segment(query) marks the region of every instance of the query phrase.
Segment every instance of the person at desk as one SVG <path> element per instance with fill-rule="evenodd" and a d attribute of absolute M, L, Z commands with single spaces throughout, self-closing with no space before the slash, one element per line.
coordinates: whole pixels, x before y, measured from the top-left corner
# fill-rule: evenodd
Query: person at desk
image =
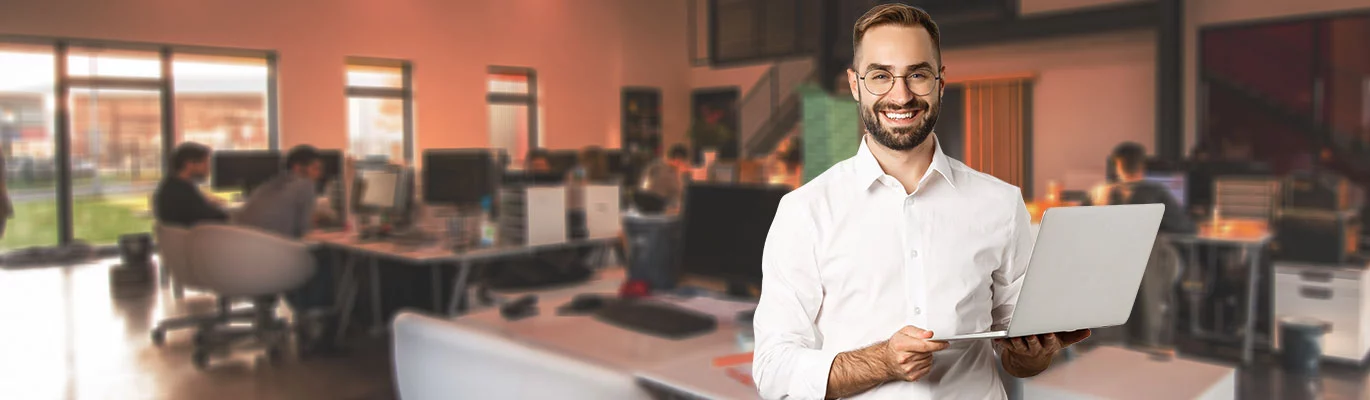
<path fill-rule="evenodd" d="M 153 209 L 156 220 L 160 223 L 185 227 L 191 227 L 197 224 L 207 222 L 224 222 L 229 219 L 221 203 L 206 196 L 197 186 L 209 176 L 211 148 L 192 142 L 184 142 L 172 152 L 171 160 L 173 173 L 162 180 L 153 194 Z"/>
<path fill-rule="evenodd" d="M 316 201 L 316 185 L 323 173 L 322 158 L 314 147 L 302 144 L 290 150 L 286 157 L 283 171 L 254 190 L 244 205 L 238 219 L 238 223 L 298 240 L 307 235 L 312 226 Z M 308 329 L 301 330 L 302 354 L 316 354 L 338 351 L 337 344 L 328 339 L 335 337 L 325 333 L 333 331 L 337 316 L 332 311 L 334 295 L 331 269 L 326 262 L 326 252 L 315 252 L 315 259 L 320 263 L 314 275 L 301 287 L 286 294 L 286 299 L 297 314 L 306 316 L 305 320 L 319 323 Z"/>
<path fill-rule="evenodd" d="M 1146 173 L 1146 162 L 1145 149 L 1139 144 L 1132 142 L 1126 142 L 1117 146 L 1112 153 L 1113 165 L 1118 179 L 1117 183 L 1096 188 L 1092 194 L 1092 204 L 1097 205 L 1122 204 L 1151 204 L 1160 203 L 1166 205 L 1159 231 L 1165 233 L 1192 233 L 1196 231 L 1196 226 L 1186 211 L 1162 184 L 1145 179 Z"/>
<path fill-rule="evenodd" d="M 612 179 L 608 166 L 608 161 L 601 148 L 591 146 L 582 150 L 575 167 L 566 174 L 565 179 L 566 189 L 567 221 L 572 238 L 583 238 L 588 236 L 585 208 L 585 186 L 595 184 L 612 184 Z"/>
<path fill-rule="evenodd" d="M 762 260 L 763 284 L 754 322 L 756 342 L 752 375 L 763 398 L 991 399 L 1007 397 L 996 364 L 1015 377 L 1028 377 L 1044 372 L 1057 352 L 1088 337 L 1090 330 L 999 340 L 933 341 L 933 331 L 954 334 L 1006 327 L 1013 313 L 1032 247 L 1028 213 L 1019 188 L 972 169 L 944 154 L 933 131 L 944 89 L 937 26 L 925 11 L 902 4 L 882 4 L 868 11 L 854 26 L 854 69 L 848 70 L 848 81 L 866 133 L 855 156 L 839 163 L 782 199 L 767 237 Z"/>
<path fill-rule="evenodd" d="M 677 144 L 671 147 L 667 160 L 663 160 L 659 158 L 647 166 L 644 170 L 641 186 L 642 191 L 636 200 L 639 211 L 649 213 L 656 213 L 669 210 L 674 210 L 679 204 L 686 184 L 691 180 L 688 148 L 681 144 Z"/>

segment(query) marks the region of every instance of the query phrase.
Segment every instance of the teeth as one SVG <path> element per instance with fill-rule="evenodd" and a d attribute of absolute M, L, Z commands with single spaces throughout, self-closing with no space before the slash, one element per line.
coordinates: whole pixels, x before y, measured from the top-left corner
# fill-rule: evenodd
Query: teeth
<path fill-rule="evenodd" d="M 894 119 L 905 119 L 910 118 L 914 115 L 912 112 L 898 113 L 888 112 L 883 113 L 887 118 Z"/>

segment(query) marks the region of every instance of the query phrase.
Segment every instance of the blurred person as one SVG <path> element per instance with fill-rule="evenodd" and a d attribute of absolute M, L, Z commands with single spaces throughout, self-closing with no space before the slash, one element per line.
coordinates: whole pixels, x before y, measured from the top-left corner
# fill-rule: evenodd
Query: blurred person
<path fill-rule="evenodd" d="M 6 166 L 5 154 L 0 153 L 0 239 L 4 238 L 8 222 L 13 216 L 14 212 L 12 204 L 8 194 L 6 182 L 7 180 L 8 170 Z"/>
<path fill-rule="evenodd" d="M 642 190 L 635 201 L 638 206 L 639 211 L 649 213 L 669 212 L 677 207 L 683 195 L 684 187 L 690 179 L 689 151 L 686 146 L 679 144 L 672 146 L 666 159 L 656 159 L 645 168 L 641 185 Z"/>
<path fill-rule="evenodd" d="M 608 160 L 602 149 L 596 146 L 590 146 L 583 149 L 577 160 L 577 164 L 565 175 L 567 216 L 572 238 L 583 238 L 588 236 L 588 229 L 586 225 L 584 189 L 586 185 L 597 184 L 612 184 L 608 166 Z"/>
<path fill-rule="evenodd" d="M 1146 180 L 1146 154 L 1143 146 L 1134 142 L 1126 142 L 1116 146 L 1111 155 L 1113 162 L 1112 167 L 1119 179 L 1117 183 L 1098 187 L 1092 193 L 1092 204 L 1097 205 L 1124 204 L 1165 204 L 1165 209 L 1159 231 L 1166 233 L 1193 233 L 1197 228 L 1185 210 L 1166 187 L 1160 183 Z"/>
<path fill-rule="evenodd" d="M 865 132 L 857 155 L 836 165 L 783 198 L 765 243 L 761 297 L 754 319 L 756 341 L 753 376 L 763 398 L 873 398 L 904 399 L 963 398 L 986 399 L 1007 397 L 996 364 L 1015 377 L 1029 377 L 1045 371 L 1055 354 L 1089 336 L 1090 330 L 989 341 L 933 342 L 933 331 L 953 334 L 1006 328 L 1012 316 L 1032 247 L 1028 213 L 1020 189 L 977 171 L 943 154 L 933 133 L 944 87 L 937 26 L 926 12 L 903 4 L 882 4 L 868 11 L 854 26 L 854 60 L 847 79 Z"/>
<path fill-rule="evenodd" d="M 297 240 L 305 237 L 312 228 L 315 216 L 317 182 L 323 174 L 323 160 L 317 149 L 308 145 L 301 145 L 293 148 L 288 152 L 281 172 L 255 189 L 247 200 L 238 217 L 238 223 Z M 313 276 L 302 286 L 287 293 L 286 299 L 297 314 L 303 316 L 307 326 L 300 330 L 301 352 L 306 355 L 336 352 L 340 348 L 330 339 L 336 336 L 326 334 L 336 327 L 337 312 L 332 307 L 334 298 L 332 276 L 332 269 L 326 259 L 326 252 L 316 251 L 314 256 L 318 265 Z"/>
<path fill-rule="evenodd" d="M 208 178 L 210 171 L 210 163 L 211 149 L 204 145 L 192 142 L 185 142 L 178 146 L 171 155 L 172 173 L 160 182 L 153 195 L 153 210 L 155 218 L 159 223 L 184 227 L 192 227 L 198 224 L 208 222 L 224 222 L 229 219 L 219 199 L 204 195 L 198 186 Z"/>

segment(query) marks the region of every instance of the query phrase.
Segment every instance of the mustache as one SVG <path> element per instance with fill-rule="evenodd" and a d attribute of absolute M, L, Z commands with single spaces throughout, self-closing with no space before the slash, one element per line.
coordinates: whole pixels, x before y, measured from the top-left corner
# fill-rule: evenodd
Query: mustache
<path fill-rule="evenodd" d="M 872 110 L 877 112 L 884 111 L 895 111 L 918 110 L 927 110 L 930 108 L 930 104 L 920 99 L 913 99 L 903 104 L 896 104 L 886 101 L 878 102 L 872 106 Z"/>

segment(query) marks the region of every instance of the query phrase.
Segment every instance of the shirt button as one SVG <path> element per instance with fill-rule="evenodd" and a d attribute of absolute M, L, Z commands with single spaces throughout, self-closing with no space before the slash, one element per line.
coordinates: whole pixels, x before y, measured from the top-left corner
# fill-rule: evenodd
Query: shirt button
<path fill-rule="evenodd" d="M 908 198 L 905 200 L 905 204 L 910 206 L 914 204 L 914 199 L 910 198 Z"/>
<path fill-rule="evenodd" d="M 915 307 L 914 310 L 914 314 L 917 315 L 921 315 L 921 308 L 919 307 Z"/>
<path fill-rule="evenodd" d="M 917 250 L 913 250 L 910 252 L 910 256 L 915 258 L 918 257 L 919 254 Z"/>

